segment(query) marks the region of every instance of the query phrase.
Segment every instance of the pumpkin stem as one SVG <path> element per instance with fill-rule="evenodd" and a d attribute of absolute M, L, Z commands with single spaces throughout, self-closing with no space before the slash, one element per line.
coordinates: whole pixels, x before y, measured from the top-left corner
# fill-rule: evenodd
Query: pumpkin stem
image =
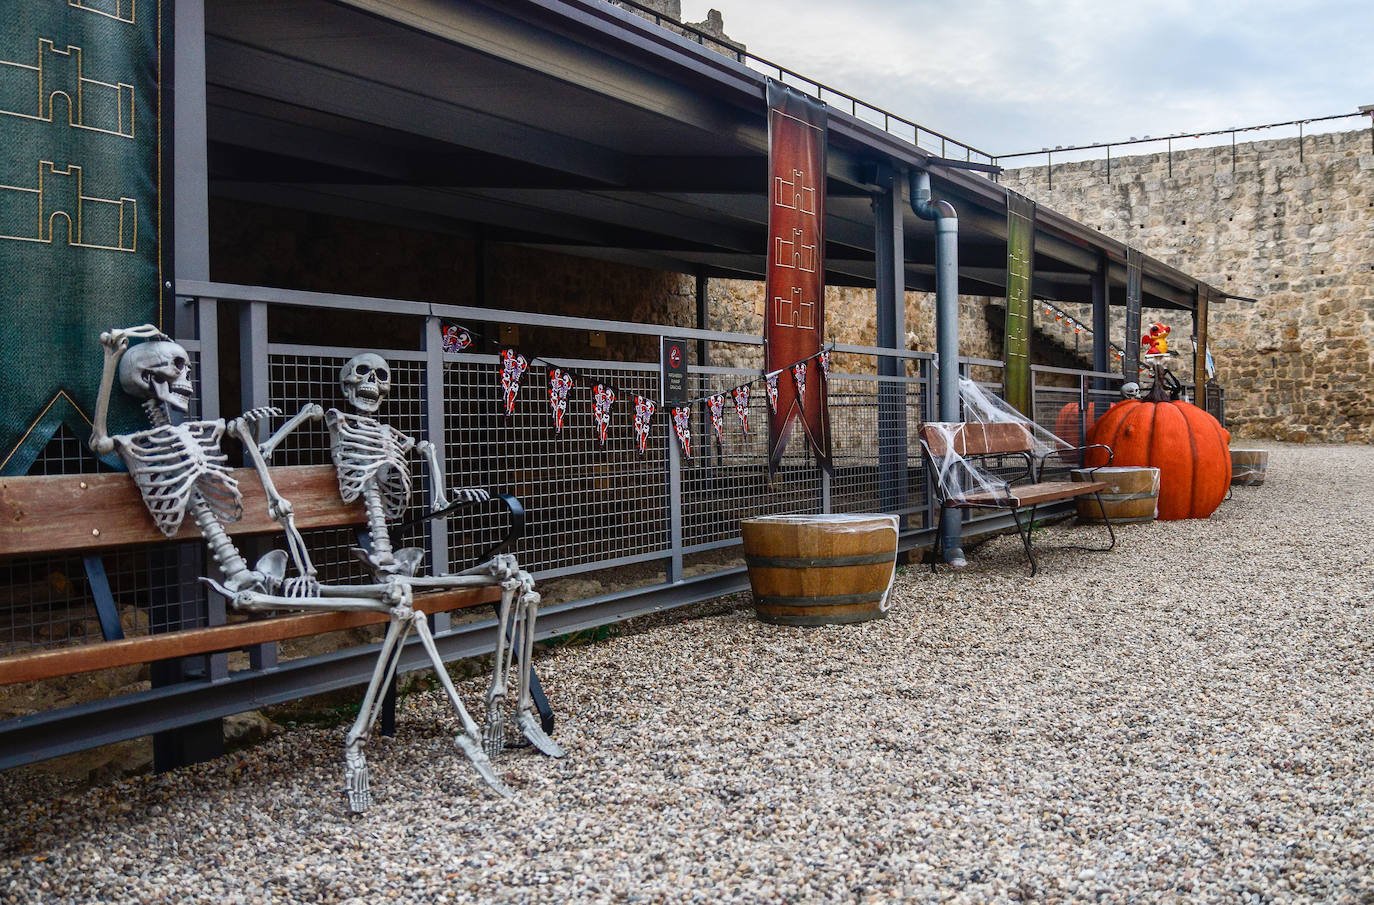
<path fill-rule="evenodd" d="M 1171 396 L 1166 385 L 1165 376 L 1166 372 L 1162 364 L 1154 364 L 1153 369 L 1154 381 L 1149 393 L 1143 401 L 1158 403 L 1171 401 Z"/>

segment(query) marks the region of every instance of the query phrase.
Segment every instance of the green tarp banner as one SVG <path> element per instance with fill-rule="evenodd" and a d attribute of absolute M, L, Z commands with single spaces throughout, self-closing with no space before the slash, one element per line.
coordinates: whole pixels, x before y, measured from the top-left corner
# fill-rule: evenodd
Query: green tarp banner
<path fill-rule="evenodd" d="M 163 0 L 0 0 L 0 308 L 9 363 L 0 373 L 0 474 L 23 474 L 59 426 L 66 422 L 83 442 L 88 436 L 102 362 L 98 333 L 112 327 L 162 321 L 163 282 L 168 279 L 169 243 L 163 243 L 163 178 L 171 169 L 161 141 L 165 131 L 163 70 L 170 72 L 170 19 L 164 21 Z M 112 402 L 112 430 L 128 430 L 141 423 L 137 408 L 118 398 Z"/>
<path fill-rule="evenodd" d="M 1004 398 L 1009 405 L 1028 417 L 1032 417 L 1030 338 L 1036 204 L 1027 197 L 1007 191 L 1008 232 L 1007 251 L 1006 318 L 1004 338 Z"/>

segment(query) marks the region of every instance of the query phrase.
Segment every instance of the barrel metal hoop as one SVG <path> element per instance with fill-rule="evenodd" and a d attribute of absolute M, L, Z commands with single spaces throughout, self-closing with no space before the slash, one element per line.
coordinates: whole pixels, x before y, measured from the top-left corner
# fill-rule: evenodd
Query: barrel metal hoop
<path fill-rule="evenodd" d="M 1125 494 L 1109 494 L 1105 493 L 1101 494 L 1101 499 L 1105 502 L 1117 502 L 1140 499 L 1155 499 L 1158 495 L 1153 492 L 1141 492 L 1143 493 Z"/>
<path fill-rule="evenodd" d="M 805 597 L 755 595 L 756 604 L 762 606 L 839 606 L 878 603 L 886 596 L 886 590 L 882 591 L 844 595 Z"/>
<path fill-rule="evenodd" d="M 895 552 L 819 558 L 795 557 L 777 557 L 746 554 L 746 564 L 751 567 L 800 569 L 811 568 L 828 568 L 863 565 L 890 564 L 895 560 Z"/>

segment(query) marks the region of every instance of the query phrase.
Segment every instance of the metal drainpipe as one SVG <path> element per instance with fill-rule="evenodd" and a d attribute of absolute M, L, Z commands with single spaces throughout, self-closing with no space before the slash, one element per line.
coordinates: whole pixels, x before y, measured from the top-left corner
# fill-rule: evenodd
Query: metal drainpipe
<path fill-rule="evenodd" d="M 938 415 L 942 422 L 960 421 L 958 349 L 958 223 L 956 210 L 947 200 L 932 201 L 929 175 L 927 171 L 915 170 L 910 173 L 910 197 L 913 210 L 920 218 L 935 221 L 937 244 L 936 282 L 938 378 Z M 966 564 L 962 548 L 961 526 L 962 518 L 958 510 L 944 510 L 941 515 L 940 529 L 945 562 L 959 567 Z"/>

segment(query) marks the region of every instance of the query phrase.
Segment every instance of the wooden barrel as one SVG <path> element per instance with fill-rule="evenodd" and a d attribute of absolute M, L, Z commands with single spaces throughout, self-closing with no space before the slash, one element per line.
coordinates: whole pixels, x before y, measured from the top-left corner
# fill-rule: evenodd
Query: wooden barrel
<path fill-rule="evenodd" d="M 745 554 L 757 615 L 766 622 L 788 625 L 818 625 L 860 622 L 885 616 L 896 563 L 898 517 L 894 515 L 782 515 L 744 519 L 741 524 Z"/>
<path fill-rule="evenodd" d="M 1115 523 L 1142 523 L 1156 519 L 1160 476 L 1159 468 L 1146 466 L 1116 466 L 1091 469 L 1076 469 L 1071 472 L 1071 480 L 1082 483 L 1100 481 L 1109 485 L 1100 493 L 1101 508 L 1092 495 L 1079 496 L 1076 501 L 1078 517 L 1083 521 L 1102 522 L 1105 516 Z"/>
<path fill-rule="evenodd" d="M 1233 473 L 1231 483 L 1235 485 L 1258 486 L 1264 483 L 1269 452 L 1261 449 L 1243 449 L 1231 448 L 1231 454 Z"/>

